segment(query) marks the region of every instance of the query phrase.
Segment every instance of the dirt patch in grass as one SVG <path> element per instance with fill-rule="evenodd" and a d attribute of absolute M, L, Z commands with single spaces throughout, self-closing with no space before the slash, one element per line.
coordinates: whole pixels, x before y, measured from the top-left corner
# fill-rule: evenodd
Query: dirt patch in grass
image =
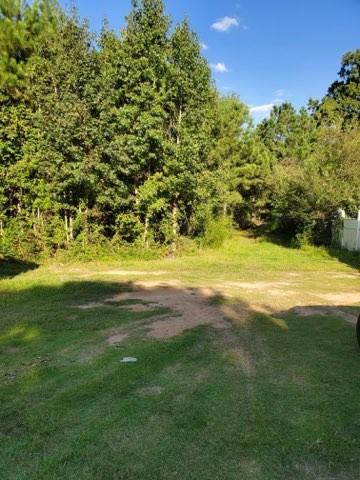
<path fill-rule="evenodd" d="M 114 298 L 109 298 L 101 302 L 88 302 L 88 303 L 76 306 L 75 308 L 83 310 L 89 310 L 98 308 L 109 307 L 114 307 L 124 309 L 128 311 L 136 313 L 140 313 L 148 311 L 154 309 L 154 305 L 148 302 L 144 302 L 140 299 L 134 299 L 130 301 L 119 301 L 117 296 Z"/>
<path fill-rule="evenodd" d="M 125 340 L 128 336 L 127 334 L 121 333 L 113 333 L 107 340 L 109 345 L 115 345 L 119 344 Z"/>
<path fill-rule="evenodd" d="M 170 282 L 147 282 L 137 283 L 133 292 L 125 292 L 113 299 L 118 301 L 125 300 L 139 301 L 138 307 L 141 308 L 145 304 L 153 307 L 154 304 L 172 311 L 166 317 L 155 320 L 148 325 L 148 336 L 162 340 L 171 338 L 180 334 L 187 330 L 203 325 L 211 325 L 218 329 L 229 328 L 231 325 L 226 319 L 221 309 L 218 305 L 211 304 L 210 299 L 220 294 L 212 288 L 201 288 L 197 290 L 182 288 L 174 288 L 179 282 L 174 281 Z"/>
<path fill-rule="evenodd" d="M 228 329 L 232 328 L 232 326 L 231 322 L 225 319 L 223 319 L 218 321 L 212 325 L 215 329 L 222 330 Z"/>
<path fill-rule="evenodd" d="M 125 276 L 123 277 L 130 276 L 160 276 L 165 275 L 169 272 L 163 271 L 152 271 L 130 270 L 107 270 L 109 271 L 105 271 L 97 272 L 97 273 L 106 275 L 121 276 Z"/>
<path fill-rule="evenodd" d="M 320 298 L 329 302 L 334 305 L 350 305 L 356 303 L 360 303 L 360 293 L 331 293 L 327 294 L 324 294 L 316 295 Z"/>
<path fill-rule="evenodd" d="M 331 278 L 340 279 L 359 279 L 360 277 L 360 275 L 355 273 L 349 273 L 329 272 L 327 275 L 331 276 Z"/>
<path fill-rule="evenodd" d="M 294 286 L 294 282 L 287 281 L 269 282 L 261 281 L 259 282 L 225 282 L 221 285 L 224 287 L 234 288 L 238 288 L 253 291 L 268 291 L 275 290 L 275 292 L 282 291 L 281 289 L 284 287 Z"/>
<path fill-rule="evenodd" d="M 247 307 L 240 303 L 230 303 L 223 306 L 222 310 L 225 316 L 226 320 L 239 326 L 244 326 L 247 322 L 249 318 L 250 311 Z"/>
<path fill-rule="evenodd" d="M 123 308 L 130 312 L 139 313 L 146 312 L 150 310 L 153 310 L 156 306 L 154 308 L 154 304 L 150 304 L 138 303 L 140 304 L 133 303 L 135 304 L 122 305 L 121 308 Z"/>
<path fill-rule="evenodd" d="M 308 317 L 317 316 L 326 317 L 328 316 L 341 318 L 341 319 L 353 324 L 356 324 L 357 320 L 357 316 L 339 309 L 326 306 L 316 306 L 314 307 L 310 306 L 307 307 L 296 307 L 293 311 L 297 314 L 304 317 Z"/>
<path fill-rule="evenodd" d="M 275 326 L 284 330 L 288 329 L 286 322 L 276 314 L 280 312 L 293 311 L 301 316 L 332 316 L 351 323 L 356 323 L 356 315 L 336 307 L 349 305 L 360 302 L 360 293 L 332 293 L 324 294 L 304 290 L 300 280 L 294 281 L 268 281 L 246 282 L 228 281 L 209 287 L 187 288 L 176 280 L 168 281 L 150 280 L 131 283 L 132 290 L 123 291 L 117 295 L 99 302 L 90 302 L 76 307 L 84 310 L 102 307 L 114 307 L 136 313 L 149 313 L 146 319 L 135 319 L 126 329 L 112 333 L 108 339 L 108 344 L 115 345 L 122 342 L 126 336 L 137 332 L 159 340 L 167 340 L 199 326 L 210 326 L 219 330 L 231 329 L 233 325 L 244 328 L 254 313 L 265 314 Z M 314 296 L 319 299 L 319 305 L 312 305 Z M 326 305 L 320 305 L 326 301 Z M 163 315 L 160 309 L 164 309 Z"/>
<path fill-rule="evenodd" d="M 103 302 L 88 302 L 88 303 L 80 305 L 78 305 L 74 308 L 77 308 L 81 310 L 86 310 L 93 309 L 97 308 L 102 307 L 105 305 Z"/>
<path fill-rule="evenodd" d="M 318 315 L 323 316 L 327 315 L 328 312 L 326 308 L 318 307 L 308 307 L 304 306 L 306 307 L 297 307 L 294 309 L 294 313 L 301 316 L 305 317 L 318 316 Z"/>

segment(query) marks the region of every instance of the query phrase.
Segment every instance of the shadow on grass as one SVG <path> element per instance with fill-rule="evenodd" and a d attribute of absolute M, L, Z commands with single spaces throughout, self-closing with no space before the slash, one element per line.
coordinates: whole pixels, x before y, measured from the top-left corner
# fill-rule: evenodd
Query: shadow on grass
<path fill-rule="evenodd" d="M 260 239 L 262 238 L 276 245 L 280 246 L 284 248 L 293 249 L 297 249 L 297 248 L 293 241 L 292 237 L 283 233 L 276 232 L 272 230 L 266 224 L 255 227 L 248 231 L 248 235 L 252 238 L 256 239 Z"/>
<path fill-rule="evenodd" d="M 18 275 L 34 269 L 38 268 L 38 264 L 33 262 L 20 260 L 13 257 L 6 257 L 4 258 L 0 256 L 0 280 L 6 278 L 12 278 Z"/>
<path fill-rule="evenodd" d="M 252 238 L 257 239 L 262 238 L 274 244 L 289 249 L 295 250 L 300 249 L 294 242 L 292 237 L 283 233 L 281 233 L 272 231 L 265 225 L 249 230 L 248 235 Z M 330 256 L 337 259 L 341 262 L 355 269 L 360 270 L 360 252 L 353 252 L 342 249 L 331 247 L 333 246 L 324 246 L 324 248 Z"/>
<path fill-rule="evenodd" d="M 337 258 L 340 262 L 345 263 L 355 269 L 356 269 L 360 270 L 360 252 L 353 252 L 345 250 L 337 249 L 339 248 L 328 247 L 327 250 L 330 256 L 334 258 Z"/>
<path fill-rule="evenodd" d="M 244 302 L 233 303 L 220 292 L 210 288 L 182 288 L 162 283 L 148 288 L 131 283 L 72 282 L 56 287 L 38 286 L 0 296 L 0 372 L 5 380 L 0 395 L 3 447 L 0 462 L 3 478 L 69 478 L 75 474 L 79 480 L 119 478 L 149 480 L 165 478 L 206 480 L 210 478 L 247 479 L 289 478 L 296 480 L 320 478 L 358 478 L 358 424 L 355 420 L 360 390 L 357 378 L 359 357 L 351 329 L 343 315 L 356 315 L 357 307 L 310 305 L 302 308 L 302 316 L 295 307 L 284 311 L 268 310 L 268 314 L 260 313 Z M 177 335 L 155 338 L 148 335 L 154 322 L 160 327 L 163 321 L 165 335 L 172 327 Z M 129 335 L 117 345 L 108 345 L 109 334 Z M 141 300 L 149 309 L 132 310 L 129 297 Z M 137 357 L 138 363 L 123 366 L 119 360 L 124 356 Z M 154 302 L 167 309 L 172 303 L 177 316 L 159 311 Z M 34 457 L 34 444 L 41 455 Z"/>

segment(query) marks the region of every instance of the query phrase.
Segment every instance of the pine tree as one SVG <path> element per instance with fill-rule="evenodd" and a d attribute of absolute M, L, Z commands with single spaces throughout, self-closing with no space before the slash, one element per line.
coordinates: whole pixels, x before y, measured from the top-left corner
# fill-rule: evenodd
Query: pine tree
<path fill-rule="evenodd" d="M 99 185 L 97 172 L 99 155 L 96 146 L 96 125 L 92 116 L 96 108 L 94 79 L 97 73 L 97 60 L 91 44 L 91 36 L 85 23 L 80 24 L 76 16 L 68 17 L 63 16 L 56 36 L 48 37 L 39 50 L 37 58 L 32 64 L 31 77 L 31 105 L 34 120 L 33 137 L 36 141 L 28 142 L 24 164 L 31 159 L 34 164 L 31 172 L 36 203 L 46 210 L 50 205 L 50 211 L 46 212 L 52 217 L 60 213 L 64 221 L 64 237 L 68 244 L 74 239 L 74 219 L 83 215 L 83 209 L 87 213 L 94 208 L 96 201 L 96 193 Z"/>
<path fill-rule="evenodd" d="M 165 14 L 162 0 L 133 0 L 131 12 L 127 19 L 127 25 L 122 33 L 121 52 L 119 71 L 121 98 L 121 106 L 117 119 L 120 128 L 117 144 L 117 148 L 120 153 L 122 162 L 127 165 L 127 181 L 131 190 L 131 211 L 138 214 L 144 226 L 146 239 L 149 229 L 150 213 L 146 208 L 146 202 L 141 205 L 139 194 L 140 187 L 146 183 L 153 175 L 161 172 L 164 164 L 166 148 L 165 118 L 164 101 L 166 97 L 166 81 L 168 42 L 167 36 L 169 25 L 169 19 Z"/>
<path fill-rule="evenodd" d="M 59 14 L 59 10 L 55 1 L 47 0 L 34 1 L 31 5 L 19 0 L 15 1 L 0 0 L 0 153 L 0 233 L 2 233 L 5 221 L 12 222 L 14 232 L 18 230 L 25 237 L 24 230 L 20 231 L 16 225 L 29 223 L 29 216 L 27 210 L 27 193 L 34 187 L 29 182 L 28 174 L 32 160 L 28 162 L 24 161 L 26 146 L 31 135 L 32 119 L 30 107 L 31 95 L 29 90 L 30 82 L 29 74 L 32 62 L 36 56 L 38 48 L 46 37 L 55 31 Z"/>
<path fill-rule="evenodd" d="M 206 60 L 202 57 L 200 43 L 195 33 L 191 31 L 188 21 L 186 20 L 177 26 L 170 40 L 170 66 L 168 70 L 167 93 L 167 127 L 169 145 L 166 164 L 164 170 L 164 179 L 167 201 L 171 210 L 170 217 L 171 228 L 174 245 L 177 237 L 180 232 L 188 234 L 190 226 L 189 221 L 201 200 L 197 197 L 199 181 L 207 167 L 207 157 L 211 142 L 210 138 L 212 125 L 211 120 L 211 111 L 214 95 L 210 70 Z"/>

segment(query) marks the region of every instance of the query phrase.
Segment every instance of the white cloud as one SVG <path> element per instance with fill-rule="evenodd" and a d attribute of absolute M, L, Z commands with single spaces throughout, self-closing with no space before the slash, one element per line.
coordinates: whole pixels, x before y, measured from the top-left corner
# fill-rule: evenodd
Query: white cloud
<path fill-rule="evenodd" d="M 216 21 L 218 22 L 213 23 L 211 27 L 216 30 L 220 32 L 224 32 L 228 30 L 232 27 L 238 27 L 239 25 L 239 21 L 235 18 L 226 16 Z"/>
<path fill-rule="evenodd" d="M 286 101 L 287 94 L 286 90 L 282 89 L 277 89 L 274 93 L 276 97 L 269 102 L 271 103 L 260 105 L 249 105 L 249 110 L 255 119 L 256 123 L 261 121 L 269 116 L 273 108 L 282 104 Z"/>
<path fill-rule="evenodd" d="M 281 98 L 285 96 L 286 95 L 286 91 L 283 89 L 279 89 L 275 91 L 275 97 L 277 98 Z"/>
<path fill-rule="evenodd" d="M 202 42 L 200 45 L 202 50 L 206 51 L 207 49 L 208 51 L 208 46 L 204 43 Z"/>
<path fill-rule="evenodd" d="M 211 64 L 211 68 L 217 72 L 220 73 L 225 73 L 229 71 L 225 64 L 221 62 L 219 62 L 215 64 Z"/>
<path fill-rule="evenodd" d="M 275 105 L 274 103 L 269 103 L 271 104 L 267 104 L 256 106 L 250 107 L 250 113 L 255 114 L 257 114 L 268 115 L 271 111 Z"/>

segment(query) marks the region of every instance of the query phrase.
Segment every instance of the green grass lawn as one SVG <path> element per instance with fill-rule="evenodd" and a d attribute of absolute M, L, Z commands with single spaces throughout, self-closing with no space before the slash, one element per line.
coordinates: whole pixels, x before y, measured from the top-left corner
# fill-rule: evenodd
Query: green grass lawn
<path fill-rule="evenodd" d="M 76 479 L 81 480 L 229 479 L 352 480 L 360 478 L 360 353 L 356 345 L 353 324 L 345 319 L 360 310 L 360 275 L 353 258 L 346 264 L 321 249 L 294 250 L 264 240 L 235 235 L 220 251 L 212 250 L 168 260 L 99 262 L 84 264 L 45 264 L 36 269 L 34 264 L 0 264 L 0 420 L 0 480 Z M 106 302 L 110 298 L 132 289 L 141 282 L 151 282 L 155 295 L 161 282 L 171 282 L 171 294 L 181 298 L 185 290 L 198 295 L 200 301 L 214 305 L 224 316 L 227 307 L 240 308 L 245 316 L 228 316 L 229 328 L 219 329 L 209 325 L 201 325 L 166 340 L 149 337 L 147 327 L 155 320 L 166 318 L 168 306 L 144 301 L 148 308 L 134 310 L 132 301 Z M 128 335 L 121 343 L 109 344 L 109 335 L 121 331 Z M 124 365 L 120 360 L 125 356 L 137 357 L 138 363 Z M 204 287 L 215 289 L 212 297 L 203 296 Z M 299 315 L 295 307 L 300 305 L 311 314 Z"/>

